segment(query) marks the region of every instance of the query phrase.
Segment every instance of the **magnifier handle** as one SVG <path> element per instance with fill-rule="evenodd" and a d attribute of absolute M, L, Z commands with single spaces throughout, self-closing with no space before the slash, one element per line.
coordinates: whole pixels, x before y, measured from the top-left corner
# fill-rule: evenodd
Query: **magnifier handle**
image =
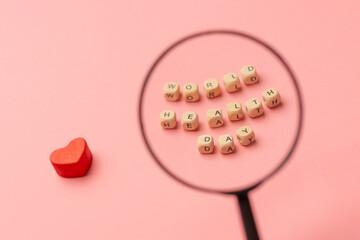
<path fill-rule="evenodd" d="M 248 240 L 255 240 L 260 239 L 258 233 L 253 215 L 251 208 L 250 202 L 248 197 L 248 193 L 244 193 L 238 193 L 236 194 L 238 201 L 240 209 L 242 219 L 247 239 Z"/>

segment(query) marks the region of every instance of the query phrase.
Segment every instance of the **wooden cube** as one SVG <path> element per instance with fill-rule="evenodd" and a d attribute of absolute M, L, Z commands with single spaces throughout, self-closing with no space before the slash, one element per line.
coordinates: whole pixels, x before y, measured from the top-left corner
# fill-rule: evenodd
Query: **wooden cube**
<path fill-rule="evenodd" d="M 194 102 L 198 101 L 200 97 L 199 92 L 198 85 L 195 83 L 187 83 L 189 84 L 185 84 L 183 88 L 183 96 L 185 101 L 190 102 Z"/>
<path fill-rule="evenodd" d="M 197 143 L 199 152 L 203 154 L 209 154 L 213 152 L 214 148 L 214 141 L 212 136 L 208 135 L 202 135 L 198 137 L 198 139 Z"/>
<path fill-rule="evenodd" d="M 223 126 L 224 122 L 221 110 L 219 109 L 212 109 L 207 111 L 207 119 L 208 123 L 211 128 L 215 128 Z"/>
<path fill-rule="evenodd" d="M 245 106 L 247 110 L 249 116 L 253 118 L 261 116 L 264 112 L 264 110 L 261 101 L 257 98 L 252 98 L 248 100 L 247 100 L 245 104 Z"/>
<path fill-rule="evenodd" d="M 228 92 L 235 92 L 239 90 L 240 90 L 241 87 L 239 78 L 237 74 L 235 73 L 229 73 L 225 75 L 224 74 L 223 80 L 225 88 Z"/>
<path fill-rule="evenodd" d="M 250 144 L 255 141 L 255 136 L 254 132 L 251 127 L 247 126 L 242 126 L 237 130 L 236 135 L 239 142 L 241 144 L 245 146 Z"/>
<path fill-rule="evenodd" d="M 223 135 L 218 138 L 219 151 L 223 154 L 229 154 L 234 152 L 235 151 L 235 147 L 233 139 L 234 138 L 230 135 Z"/>
<path fill-rule="evenodd" d="M 169 82 L 165 84 L 163 88 L 163 95 L 166 100 L 171 101 L 177 101 L 179 99 L 180 95 L 180 88 L 178 84 L 173 82 Z"/>
<path fill-rule="evenodd" d="M 189 111 L 187 112 L 185 112 L 182 117 L 182 125 L 185 130 L 187 130 L 192 131 L 197 129 L 199 124 L 199 119 L 197 113 Z"/>
<path fill-rule="evenodd" d="M 243 117 L 243 115 L 242 106 L 240 102 L 232 102 L 228 104 L 227 104 L 226 108 L 228 116 L 228 118 L 232 121 L 237 121 L 242 119 Z"/>
<path fill-rule="evenodd" d="M 280 104 L 281 102 L 281 97 L 277 89 L 273 88 L 268 88 L 270 89 L 266 89 L 262 94 L 263 99 L 266 105 L 271 108 L 276 106 Z"/>
<path fill-rule="evenodd" d="M 205 95 L 209 98 L 214 98 L 220 95 L 221 93 L 221 92 L 220 88 L 219 83 L 216 79 L 212 78 L 205 80 L 203 84 L 204 89 L 205 93 Z"/>
<path fill-rule="evenodd" d="M 245 65 L 241 70 L 241 75 L 243 80 L 245 84 L 250 85 L 258 82 L 259 80 L 259 78 L 257 74 L 256 68 L 252 65 Z"/>
<path fill-rule="evenodd" d="M 160 122 L 161 126 L 165 129 L 171 129 L 176 127 L 176 113 L 174 111 L 168 110 L 164 110 L 166 111 L 162 111 L 160 115 Z"/>

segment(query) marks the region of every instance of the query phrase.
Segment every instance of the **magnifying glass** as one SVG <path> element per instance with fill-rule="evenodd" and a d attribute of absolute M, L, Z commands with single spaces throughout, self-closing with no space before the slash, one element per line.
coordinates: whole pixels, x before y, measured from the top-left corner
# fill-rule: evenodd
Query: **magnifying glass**
<path fill-rule="evenodd" d="M 170 176 L 179 182 L 194 189 L 207 192 L 236 195 L 238 201 L 247 239 L 259 239 L 248 196 L 249 191 L 259 186 L 281 169 L 289 159 L 297 145 L 302 127 L 303 111 L 300 89 L 294 74 L 285 60 L 274 48 L 258 38 L 242 32 L 223 30 L 214 30 L 195 33 L 185 37 L 172 44 L 155 60 L 146 76 L 142 88 L 139 103 L 139 118 L 142 135 L 146 146 L 155 162 Z M 200 94 L 200 101 L 189 103 L 182 98 L 178 101 L 173 102 L 165 100 L 162 94 L 163 87 L 166 82 L 177 82 L 181 87 L 189 83 L 195 83 L 199 86 Z M 222 83 L 223 75 L 234 72 L 240 74 L 241 67 L 251 65 L 256 67 L 259 79 L 256 84 L 246 85 L 242 81 L 240 90 L 232 93 L 227 92 Z M 195 131 L 185 131 L 180 124 L 182 113 L 189 111 L 197 113 L 199 118 L 199 128 Z M 255 133 L 256 140 L 248 146 L 243 146 L 236 141 L 236 131 L 243 126 L 250 126 Z M 262 93 L 269 88 L 276 88 L 281 95 L 282 103 L 275 108 L 268 108 L 262 100 Z M 173 110 L 177 116 L 177 128 L 169 130 L 162 129 L 159 123 L 159 114 L 165 110 Z M 215 151 L 211 154 L 200 154 L 197 148 L 197 139 L 202 134 L 211 135 L 215 141 Z M 225 155 L 218 151 L 217 139 L 224 134 L 230 134 L 235 142 L 236 152 Z M 264 115 L 252 119 L 246 112 L 245 102 L 252 98 L 257 98 L 261 100 L 264 108 Z M 221 95 L 215 98 L 207 98 L 202 87 L 205 80 L 213 77 L 219 81 L 221 89 Z M 244 113 L 244 118 L 238 121 L 230 121 L 226 114 L 226 105 L 231 102 L 241 102 Z M 218 128 L 209 127 L 206 117 L 206 112 L 210 109 L 221 109 L 223 113 L 224 125 Z"/>

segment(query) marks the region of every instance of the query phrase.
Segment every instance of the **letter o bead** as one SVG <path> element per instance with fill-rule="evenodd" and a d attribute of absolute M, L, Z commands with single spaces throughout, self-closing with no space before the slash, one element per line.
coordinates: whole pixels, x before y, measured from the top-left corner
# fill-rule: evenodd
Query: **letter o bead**
<path fill-rule="evenodd" d="M 214 141 L 212 136 L 208 135 L 202 135 L 198 137 L 197 145 L 198 147 L 198 151 L 203 154 L 208 154 L 213 153 L 214 147 Z"/>
<path fill-rule="evenodd" d="M 183 88 L 183 97 L 185 101 L 190 102 L 195 102 L 199 100 L 200 96 L 198 86 L 196 83 L 187 83 L 189 84 L 185 84 Z"/>

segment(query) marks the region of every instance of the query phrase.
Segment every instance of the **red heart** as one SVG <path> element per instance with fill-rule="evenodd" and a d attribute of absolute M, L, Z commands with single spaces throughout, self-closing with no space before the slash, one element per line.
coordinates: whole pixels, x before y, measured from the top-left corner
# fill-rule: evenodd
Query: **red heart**
<path fill-rule="evenodd" d="M 50 160 L 56 171 L 58 175 L 67 178 L 84 176 L 87 172 L 91 164 L 92 160 L 92 155 L 88 146 L 84 138 L 76 138 L 69 143 L 66 147 L 58 149 L 52 152 L 50 156 Z"/>

